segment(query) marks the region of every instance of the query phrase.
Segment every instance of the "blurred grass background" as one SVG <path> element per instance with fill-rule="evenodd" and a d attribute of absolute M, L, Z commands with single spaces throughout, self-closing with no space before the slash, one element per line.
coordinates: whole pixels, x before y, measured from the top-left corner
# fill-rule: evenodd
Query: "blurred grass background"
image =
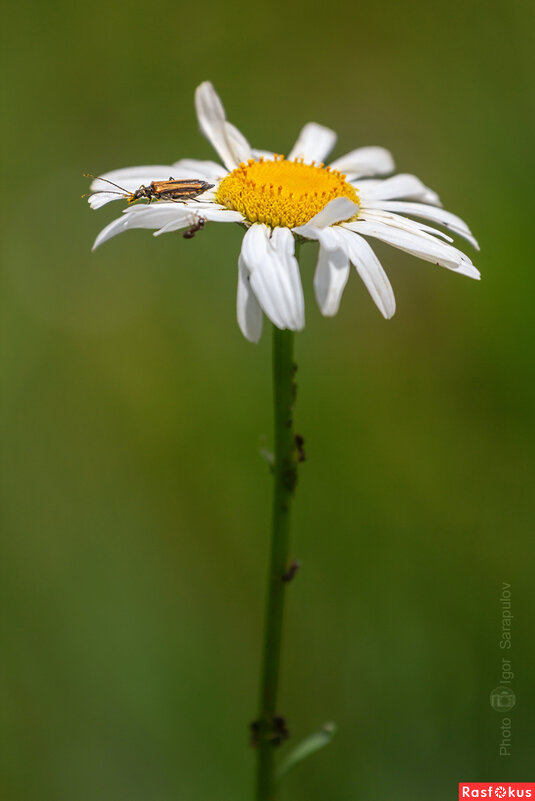
<path fill-rule="evenodd" d="M 246 726 L 255 713 L 271 481 L 257 450 L 271 441 L 269 333 L 256 348 L 243 339 L 235 322 L 235 289 L 241 229 L 213 224 L 191 243 L 174 234 L 154 240 L 146 231 L 129 232 L 91 255 L 91 243 L 119 206 L 92 213 L 79 197 L 88 187 L 83 172 L 214 155 L 196 129 L 193 88 L 209 77 L 222 96 L 230 118 L 256 146 L 288 152 L 303 122 L 316 119 L 340 132 L 336 156 L 360 145 L 381 144 L 393 150 L 399 171 L 414 172 L 441 194 L 446 207 L 466 218 L 482 244 L 480 285 L 385 247 L 377 248 L 395 288 L 399 309 L 391 322 L 384 321 L 353 274 L 336 319 L 324 320 L 311 294 L 315 246 L 305 247 L 302 270 L 307 302 L 307 327 L 297 340 L 299 391 L 296 422 L 308 445 L 295 507 L 294 552 L 304 565 L 289 597 L 282 708 L 297 739 L 331 718 L 340 726 L 334 744 L 291 774 L 283 798 L 298 801 L 370 801 L 456 798 L 456 782 L 533 779 L 533 401 L 534 272 L 531 241 L 533 164 L 533 6 L 528 0 L 360 4 L 248 3 L 106 2 L 14 3 L 7 12 L 1 57 L 4 80 L 2 287 L 0 305 L 2 535 L 1 540 L 0 797 L 8 801 L 247 801 L 253 771 Z M 499 602 L 502 580 L 512 584 L 515 621 L 512 657 L 518 703 L 512 716 L 512 757 L 498 758 L 500 716 L 489 706 L 489 693 L 500 681 Z"/>

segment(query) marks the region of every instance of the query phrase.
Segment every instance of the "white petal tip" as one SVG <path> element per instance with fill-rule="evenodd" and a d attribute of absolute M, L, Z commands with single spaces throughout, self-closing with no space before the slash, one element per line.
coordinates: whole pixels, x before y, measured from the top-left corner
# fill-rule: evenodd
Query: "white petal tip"
<path fill-rule="evenodd" d="M 383 298 L 379 299 L 374 297 L 373 299 L 377 307 L 384 319 L 389 320 L 394 316 L 396 309 L 396 301 L 392 293 L 389 298 Z"/>
<path fill-rule="evenodd" d="M 457 272 L 467 277 L 477 280 L 481 280 L 481 275 L 478 269 L 474 265 L 466 263 L 462 263 L 456 271 Z"/>
<path fill-rule="evenodd" d="M 207 80 L 198 85 L 195 90 L 195 99 L 201 99 L 202 95 L 211 94 L 217 95 L 217 94 L 213 85 L 212 82 Z"/>
<path fill-rule="evenodd" d="M 293 232 L 306 238 L 317 238 L 313 229 L 324 229 L 335 224 L 349 219 L 355 215 L 359 210 L 359 206 L 347 197 L 337 197 L 329 202 L 325 207 L 306 223 L 293 229 Z"/>
<path fill-rule="evenodd" d="M 327 298 L 323 300 L 317 296 L 316 299 L 322 316 L 330 318 L 336 316 L 339 310 L 340 302 L 342 297 L 331 298 Z"/>
<path fill-rule="evenodd" d="M 241 332 L 245 339 L 252 344 L 258 344 L 261 338 L 262 332 L 262 326 L 260 326 L 260 330 L 253 332 L 246 327 L 241 324 L 239 319 L 238 324 Z"/>
<path fill-rule="evenodd" d="M 323 162 L 326 157 L 334 146 L 337 138 L 336 133 L 330 129 L 317 123 L 311 122 L 305 125 L 301 131 L 297 141 L 288 156 L 288 160 L 303 159 L 306 163 L 319 162 Z"/>
<path fill-rule="evenodd" d="M 88 197 L 88 203 L 93 210 L 98 209 L 112 201 L 125 198 L 125 195 L 121 195 L 120 193 L 109 193 L 102 191 L 100 191 L 94 194 L 93 194 Z"/>

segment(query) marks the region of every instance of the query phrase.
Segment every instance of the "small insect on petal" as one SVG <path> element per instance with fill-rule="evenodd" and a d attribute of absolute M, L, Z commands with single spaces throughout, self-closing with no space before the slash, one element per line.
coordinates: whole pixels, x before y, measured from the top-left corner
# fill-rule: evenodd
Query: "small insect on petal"
<path fill-rule="evenodd" d="M 149 197 L 149 201 L 153 199 L 177 200 L 179 201 L 193 199 L 215 186 L 203 180 L 176 180 L 170 177 L 169 181 L 154 181 L 147 187 L 142 187 L 134 193 L 134 197 L 143 190 L 139 197 Z"/>
<path fill-rule="evenodd" d="M 171 178 L 167 181 L 153 181 L 148 186 L 142 185 L 133 192 L 126 189 L 106 178 L 87 174 L 83 176 L 104 181 L 121 191 L 99 190 L 92 194 L 99 194 L 103 192 L 122 195 L 130 205 L 139 199 L 146 198 L 150 204 L 154 200 L 164 200 L 178 202 L 195 199 L 202 194 L 215 186 L 203 180 L 187 179 L 178 180 Z"/>
<path fill-rule="evenodd" d="M 192 239 L 198 231 L 202 230 L 206 223 L 206 218 L 200 216 L 196 218 L 196 220 L 183 234 L 183 238 L 188 239 Z"/>

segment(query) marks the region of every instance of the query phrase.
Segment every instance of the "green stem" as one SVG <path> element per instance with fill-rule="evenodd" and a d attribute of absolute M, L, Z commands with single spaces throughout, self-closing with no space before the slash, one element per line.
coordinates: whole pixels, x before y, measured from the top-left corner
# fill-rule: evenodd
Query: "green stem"
<path fill-rule="evenodd" d="M 293 428 L 293 407 L 295 395 L 293 352 L 293 331 L 280 330 L 273 325 L 273 389 L 274 411 L 274 485 L 271 554 L 268 579 L 262 667 L 259 703 L 259 715 L 255 727 L 257 747 L 257 772 L 256 801 L 273 801 L 275 794 L 275 747 L 284 739 L 285 731 L 284 721 L 278 714 L 277 706 L 285 590 L 290 576 L 288 569 L 290 522 L 290 509 L 297 478 L 298 451 Z"/>

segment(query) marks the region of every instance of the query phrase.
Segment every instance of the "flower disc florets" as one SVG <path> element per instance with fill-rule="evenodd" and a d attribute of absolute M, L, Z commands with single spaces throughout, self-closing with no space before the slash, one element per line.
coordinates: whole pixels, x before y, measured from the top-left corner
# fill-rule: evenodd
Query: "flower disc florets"
<path fill-rule="evenodd" d="M 263 223 L 273 228 L 280 227 L 293 228 L 307 223 L 333 199 L 339 197 L 347 197 L 358 205 L 359 200 L 356 190 L 347 182 L 344 174 L 323 165 L 307 164 L 301 159 L 286 161 L 284 156 L 275 154 L 273 161 L 262 158 L 258 160 L 251 159 L 246 163 L 242 163 L 222 180 L 216 194 L 217 202 L 233 210 L 241 212 L 250 223 Z"/>

